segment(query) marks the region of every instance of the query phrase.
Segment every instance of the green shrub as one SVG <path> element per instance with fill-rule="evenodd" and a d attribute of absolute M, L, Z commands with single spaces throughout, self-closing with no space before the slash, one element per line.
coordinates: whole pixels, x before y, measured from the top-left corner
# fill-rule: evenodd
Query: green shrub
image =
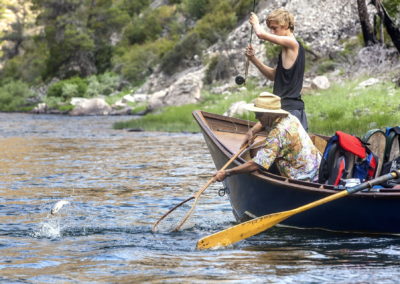
<path fill-rule="evenodd" d="M 16 81 L 12 80 L 4 82 L 0 88 L 0 111 L 26 111 L 32 109 L 33 105 L 33 101 L 32 100 L 35 96 L 34 92 L 30 90 L 28 85 L 21 81 Z"/>
<path fill-rule="evenodd" d="M 59 97 L 52 97 L 46 96 L 43 101 L 46 105 L 48 109 L 54 110 L 58 110 L 65 113 L 70 111 L 75 107 L 69 103 L 64 101 L 65 100 Z"/>
<path fill-rule="evenodd" d="M 46 69 L 46 63 L 48 52 L 46 44 L 37 39 L 34 40 L 26 41 L 24 44 L 25 52 L 20 54 L 5 62 L 3 68 L 0 72 L 0 78 L 9 78 L 15 80 L 21 80 L 30 84 L 34 84 L 41 83 L 42 79 L 42 75 Z"/>
<path fill-rule="evenodd" d="M 357 36 L 343 41 L 343 50 L 340 54 L 346 57 L 352 57 L 359 49 L 363 47 L 363 38 L 361 33 Z"/>
<path fill-rule="evenodd" d="M 177 44 L 161 58 L 161 69 L 165 74 L 171 75 L 177 71 L 181 66 L 183 62 L 192 60 L 194 55 L 201 55 L 202 50 L 205 48 L 204 40 L 203 42 L 200 37 L 197 33 L 189 33 Z"/>
<path fill-rule="evenodd" d="M 251 11 L 253 10 L 253 0 L 239 0 L 241 1 L 237 1 L 234 7 L 236 14 L 238 19 L 241 19 L 246 16 L 249 16 Z"/>
<path fill-rule="evenodd" d="M 142 15 L 138 16 L 133 19 L 131 24 L 127 26 L 125 30 L 124 35 L 128 40 L 130 44 L 142 44 L 148 41 L 153 41 L 159 38 L 165 27 L 168 26 L 168 23 L 173 20 L 173 16 L 175 12 L 175 8 L 172 6 L 162 6 L 158 8 L 153 10 L 148 10 Z"/>
<path fill-rule="evenodd" d="M 88 89 L 87 87 L 86 95 L 89 97 L 93 97 L 101 95 L 106 96 L 107 96 L 114 92 L 119 90 L 121 84 L 121 80 L 120 76 L 116 74 L 111 72 L 108 72 L 103 74 L 90 76 L 86 80 L 88 84 Z"/>
<path fill-rule="evenodd" d="M 317 63 L 317 74 L 321 74 L 320 75 L 333 71 L 334 71 L 337 65 L 334 61 L 330 60 L 327 60 Z"/>
<path fill-rule="evenodd" d="M 384 6 L 388 12 L 391 17 L 395 20 L 397 20 L 397 24 L 399 24 L 400 8 L 400 0 L 384 0 L 383 3 Z"/>
<path fill-rule="evenodd" d="M 183 7 L 183 11 L 191 17 L 196 19 L 200 19 L 201 18 L 206 14 L 207 10 L 207 5 L 209 1 L 207 0 L 183 0 L 182 5 Z"/>
<path fill-rule="evenodd" d="M 150 0 L 133 0 L 135 1 L 129 0 L 123 0 L 121 3 L 121 9 L 126 9 L 130 16 L 133 16 L 139 14 L 149 6 L 150 2 Z"/>
<path fill-rule="evenodd" d="M 73 97 L 85 97 L 88 86 L 86 81 L 85 80 L 78 77 L 72 77 L 72 78 L 60 81 L 53 84 L 49 87 L 47 95 L 49 97 L 56 97 L 61 99 L 64 101 L 66 101 Z"/>
<path fill-rule="evenodd" d="M 169 50 L 170 50 L 176 42 L 161 37 L 158 41 L 150 42 L 140 45 L 134 45 L 127 49 L 122 50 L 120 55 L 114 57 L 113 61 L 114 71 L 120 74 L 134 86 L 139 86 L 152 71 L 155 65 L 159 62 L 161 57 Z"/>
<path fill-rule="evenodd" d="M 218 55 L 213 57 L 212 57 L 210 62 L 207 68 L 204 80 L 206 84 L 210 84 L 214 82 L 215 81 L 221 80 L 228 79 L 232 78 L 233 74 L 231 71 L 231 63 L 228 56 L 224 55 Z"/>
<path fill-rule="evenodd" d="M 46 27 L 46 31 L 49 47 L 49 55 L 47 59 L 47 70 L 45 76 L 47 78 L 56 75 L 66 78 L 73 76 L 83 76 L 90 73 L 91 67 L 94 67 L 93 62 L 87 54 L 92 54 L 95 50 L 95 43 L 89 31 L 71 24 L 67 24 L 63 33 L 62 41 L 56 41 L 58 31 L 55 27 L 49 26 Z"/>
<path fill-rule="evenodd" d="M 223 9 L 221 10 L 217 10 L 212 13 L 207 14 L 201 19 L 197 23 L 193 31 L 199 35 L 201 39 L 206 39 L 209 45 L 210 45 L 218 41 L 222 37 L 227 34 L 235 27 L 237 20 L 235 13 L 230 9 Z"/>

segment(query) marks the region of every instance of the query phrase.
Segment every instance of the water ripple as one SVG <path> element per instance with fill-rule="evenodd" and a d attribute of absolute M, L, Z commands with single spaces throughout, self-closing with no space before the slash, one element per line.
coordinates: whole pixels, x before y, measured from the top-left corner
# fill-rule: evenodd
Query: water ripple
<path fill-rule="evenodd" d="M 162 231 L 154 234 L 151 229 L 155 221 L 174 205 L 192 195 L 206 183 L 215 169 L 201 134 L 142 133 L 119 131 L 111 129 L 112 122 L 129 118 L 119 117 L 81 117 L 43 116 L 0 113 L 0 152 L 3 156 L 0 160 L 0 253 L 1 283 L 128 283 L 134 282 L 163 283 L 212 283 L 217 282 L 246 283 L 395 283 L 400 276 L 398 265 L 400 258 L 400 239 L 396 237 L 341 235 L 319 231 L 299 230 L 277 227 L 226 248 L 207 251 L 196 251 L 195 246 L 198 239 L 233 225 L 234 221 L 227 197 L 218 197 L 219 184 L 213 184 L 202 195 L 194 213 L 181 232 Z M 68 200 L 70 204 L 61 208 L 57 215 L 51 215 L 50 210 L 58 200 Z"/>

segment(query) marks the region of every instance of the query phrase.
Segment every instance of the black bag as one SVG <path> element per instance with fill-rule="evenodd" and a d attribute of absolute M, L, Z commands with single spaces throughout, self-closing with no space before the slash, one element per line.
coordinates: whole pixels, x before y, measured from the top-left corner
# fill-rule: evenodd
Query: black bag
<path fill-rule="evenodd" d="M 391 161 L 387 162 L 383 165 L 382 171 L 382 175 L 387 174 L 393 171 L 394 170 L 400 170 L 400 156 Z M 390 188 L 394 187 L 395 185 L 400 184 L 400 178 L 396 178 L 398 179 L 393 179 L 386 182 L 382 184 L 383 187 Z"/>

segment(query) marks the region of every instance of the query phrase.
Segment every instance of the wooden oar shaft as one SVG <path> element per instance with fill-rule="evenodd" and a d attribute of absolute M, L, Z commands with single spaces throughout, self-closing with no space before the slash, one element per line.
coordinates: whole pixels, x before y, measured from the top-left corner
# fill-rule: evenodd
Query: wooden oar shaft
<path fill-rule="evenodd" d="M 193 199 L 195 199 L 193 204 L 188 212 L 182 219 L 179 224 L 175 227 L 174 231 L 178 231 L 186 221 L 192 213 L 197 203 L 199 198 L 204 191 L 214 182 L 215 182 L 215 177 L 211 177 L 205 185 L 192 196 L 181 202 L 172 208 L 166 213 L 156 221 L 152 228 L 152 231 L 155 232 L 157 231 L 157 227 L 160 222 L 164 219 L 171 213 L 184 204 Z M 247 145 L 248 144 L 244 145 L 243 145 L 237 153 L 229 159 L 229 160 L 220 170 L 224 170 L 246 149 Z"/>
<path fill-rule="evenodd" d="M 213 177 L 209 179 L 209 181 L 202 188 L 193 195 L 195 198 L 194 202 L 191 208 L 188 212 L 182 219 L 179 224 L 175 227 L 174 231 L 178 231 L 192 214 L 197 203 L 202 193 L 214 182 L 215 182 L 215 177 Z M 231 157 L 228 161 L 220 170 L 225 170 L 242 152 L 246 149 L 247 145 L 243 145 L 240 149 L 235 155 Z"/>
<path fill-rule="evenodd" d="M 157 227 L 160 222 L 167 217 L 170 213 L 174 211 L 179 207 L 186 203 L 194 198 L 194 196 L 192 196 L 184 200 L 172 208 L 157 220 L 154 224 L 152 228 L 152 231 L 155 232 L 157 231 Z"/>

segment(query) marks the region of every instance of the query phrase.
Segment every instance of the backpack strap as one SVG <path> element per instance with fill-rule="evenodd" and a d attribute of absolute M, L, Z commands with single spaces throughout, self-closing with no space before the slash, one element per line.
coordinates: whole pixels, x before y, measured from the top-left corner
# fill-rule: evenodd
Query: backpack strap
<path fill-rule="evenodd" d="M 332 157 L 328 163 L 328 157 L 330 157 L 337 149 L 337 145 L 338 137 L 335 135 L 328 140 L 324 150 L 319 168 L 318 181 L 319 183 L 324 184 L 329 179 L 330 173 L 328 168 L 329 162 L 333 162 L 331 161 Z"/>
<path fill-rule="evenodd" d="M 330 138 L 324 151 L 323 155 L 319 169 L 319 177 L 318 182 L 324 184 L 338 185 L 342 179 L 351 178 L 353 174 L 353 170 L 355 163 L 355 155 L 352 153 L 343 149 L 340 144 L 338 135 L 335 135 Z"/>

